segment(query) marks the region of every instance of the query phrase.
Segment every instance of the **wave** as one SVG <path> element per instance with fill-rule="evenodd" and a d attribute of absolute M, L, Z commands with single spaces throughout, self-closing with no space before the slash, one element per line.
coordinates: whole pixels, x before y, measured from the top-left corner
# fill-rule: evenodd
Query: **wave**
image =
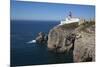
<path fill-rule="evenodd" d="M 36 40 L 32 40 L 28 42 L 26 43 L 36 43 Z"/>

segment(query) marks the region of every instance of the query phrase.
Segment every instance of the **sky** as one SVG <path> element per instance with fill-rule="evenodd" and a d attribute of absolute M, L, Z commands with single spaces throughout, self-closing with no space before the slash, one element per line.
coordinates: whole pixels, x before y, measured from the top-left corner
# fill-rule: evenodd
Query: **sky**
<path fill-rule="evenodd" d="M 11 3 L 11 10 L 10 14 L 11 20 L 49 20 L 53 21 L 56 20 L 54 21 L 64 20 L 68 15 L 70 10 L 72 13 L 73 17 L 83 18 L 87 20 L 91 18 L 91 19 L 94 18 L 95 18 L 95 6 L 91 5 L 92 6 L 88 5 L 81 5 L 67 4 L 59 4 L 55 3 L 57 4 L 52 3 L 34 2 L 27 2 L 12 0 Z"/>

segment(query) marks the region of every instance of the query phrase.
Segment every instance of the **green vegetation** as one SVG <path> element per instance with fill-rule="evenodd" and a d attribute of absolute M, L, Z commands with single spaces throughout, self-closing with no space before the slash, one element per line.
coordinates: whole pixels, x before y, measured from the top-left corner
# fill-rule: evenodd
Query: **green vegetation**
<path fill-rule="evenodd" d="M 82 24 L 82 25 L 86 27 L 88 27 L 92 25 L 95 25 L 95 21 L 87 21 Z"/>
<path fill-rule="evenodd" d="M 83 24 L 79 25 L 80 31 L 88 32 L 89 30 L 86 29 L 96 29 L 94 28 L 95 26 L 95 21 L 85 21 Z"/>
<path fill-rule="evenodd" d="M 75 23 L 66 24 L 62 25 L 61 28 L 68 29 L 74 29 L 78 27 L 78 22 L 73 22 Z"/>

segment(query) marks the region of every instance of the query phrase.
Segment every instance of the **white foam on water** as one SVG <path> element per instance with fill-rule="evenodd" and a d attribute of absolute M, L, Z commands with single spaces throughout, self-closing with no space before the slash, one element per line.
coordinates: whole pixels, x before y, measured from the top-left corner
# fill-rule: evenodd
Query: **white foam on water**
<path fill-rule="evenodd" d="M 36 40 L 31 40 L 33 41 L 26 42 L 29 43 L 36 43 Z"/>

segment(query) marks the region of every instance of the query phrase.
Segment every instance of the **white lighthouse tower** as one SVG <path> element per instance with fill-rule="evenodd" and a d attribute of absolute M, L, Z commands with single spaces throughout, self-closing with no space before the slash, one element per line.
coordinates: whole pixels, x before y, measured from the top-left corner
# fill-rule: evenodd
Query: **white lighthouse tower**
<path fill-rule="evenodd" d="M 72 23 L 79 22 L 81 20 L 78 18 L 76 18 L 72 16 L 72 12 L 70 11 L 68 16 L 65 20 L 61 21 L 60 25 Z"/>

